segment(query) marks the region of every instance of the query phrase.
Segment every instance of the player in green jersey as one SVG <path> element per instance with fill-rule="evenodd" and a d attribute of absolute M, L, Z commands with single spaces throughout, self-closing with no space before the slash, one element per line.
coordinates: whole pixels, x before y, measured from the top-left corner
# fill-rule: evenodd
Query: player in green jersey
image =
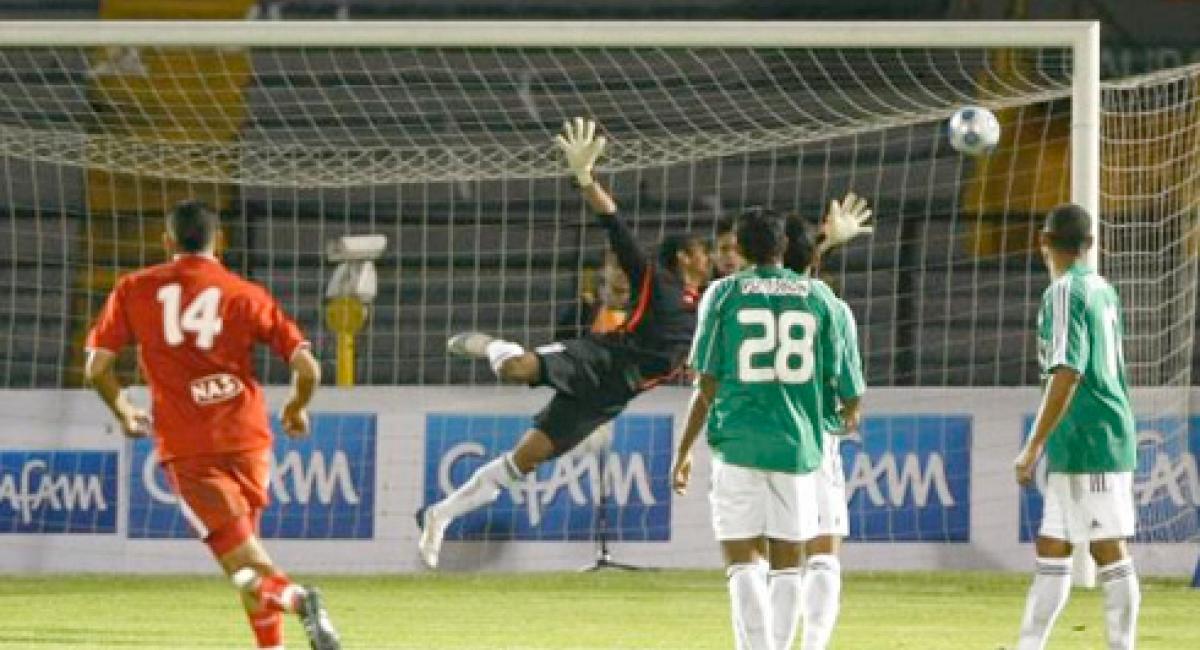
<path fill-rule="evenodd" d="M 844 347 L 834 381 L 824 386 L 824 416 L 821 426 L 823 461 L 814 473 L 818 534 L 804 545 L 804 563 L 802 575 L 789 576 L 785 571 L 772 571 L 771 592 L 778 612 L 791 595 L 799 602 L 803 624 L 803 649 L 827 647 L 839 615 L 841 586 L 840 543 L 849 533 L 847 497 L 839 445 L 844 435 L 858 433 L 861 415 L 860 405 L 865 389 L 854 317 L 846 303 L 835 297 L 834 323 Z M 850 194 L 840 204 L 834 202 L 819 232 L 805 219 L 796 214 L 788 218 L 786 229 L 789 242 L 784 258 L 784 266 L 803 275 L 810 275 L 818 265 L 820 256 L 834 246 L 843 244 L 859 234 L 870 233 L 872 227 L 862 225 L 871 216 L 865 201 Z M 795 634 L 795 619 L 787 628 L 782 620 L 776 620 L 776 644 L 778 648 L 790 648 Z M 788 580 L 795 582 L 788 588 Z"/>
<path fill-rule="evenodd" d="M 1084 261 L 1092 242 L 1090 215 L 1078 205 L 1066 204 L 1052 209 L 1040 234 L 1040 249 L 1054 280 L 1044 293 L 1038 317 L 1038 358 L 1045 388 L 1029 440 L 1015 460 L 1016 481 L 1026 486 L 1034 480 L 1035 463 L 1045 450 L 1048 472 L 1042 524 L 1036 543 L 1037 568 L 1021 627 L 1018 650 L 1042 650 L 1055 620 L 1069 597 L 1073 545 L 1088 543 L 1104 592 L 1109 650 L 1133 649 L 1141 592 L 1125 541 L 1134 535 L 1136 516 L 1133 500 L 1133 473 L 1136 463 L 1136 428 L 1128 393 L 1121 343 L 1122 334 L 1120 301 L 1114 289 Z"/>
<path fill-rule="evenodd" d="M 803 542 L 817 533 L 813 471 L 821 464 L 820 429 L 826 406 L 824 389 L 836 372 L 843 347 L 834 324 L 836 299 L 828 287 L 780 266 L 787 242 L 782 219 L 770 211 L 752 210 L 737 220 L 737 243 L 751 267 L 710 285 L 703 298 L 689 364 L 699 374 L 673 472 L 674 489 L 683 493 L 690 477 L 692 446 L 706 424 L 713 460 L 711 503 L 714 529 L 726 559 L 737 647 L 752 650 L 776 648 L 767 572 L 758 548 L 765 537 L 772 568 L 799 570 Z"/>
<path fill-rule="evenodd" d="M 828 644 L 839 615 L 841 583 L 840 542 L 849 532 L 845 481 L 839 449 L 841 435 L 856 433 L 859 429 L 861 397 L 865 391 L 854 317 L 845 302 L 839 299 L 834 315 L 840 317 L 837 327 L 846 346 L 836 381 L 825 389 L 824 419 L 822 423 L 822 461 L 814 475 L 818 527 L 816 536 L 805 542 L 803 569 L 777 559 L 776 564 L 784 567 L 770 570 L 768 580 L 776 648 L 792 648 L 798 624 L 803 619 L 803 648 L 823 648 Z M 873 227 L 865 224 L 872 216 L 865 200 L 850 192 L 842 201 L 833 201 L 819 229 L 799 215 L 787 216 L 785 229 L 788 242 L 783 258 L 783 266 L 802 275 L 809 275 L 817 268 L 824 253 L 861 235 L 872 233 Z M 746 266 L 738 248 L 732 220 L 718 226 L 718 272 L 721 277 L 740 271 Z M 761 540 L 756 552 L 763 557 L 769 556 L 765 540 Z"/>

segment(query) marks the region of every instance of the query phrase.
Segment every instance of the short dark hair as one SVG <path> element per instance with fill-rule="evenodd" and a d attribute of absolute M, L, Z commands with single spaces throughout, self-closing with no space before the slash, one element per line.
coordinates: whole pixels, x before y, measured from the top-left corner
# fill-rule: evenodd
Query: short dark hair
<path fill-rule="evenodd" d="M 749 263 L 762 264 L 778 260 L 786 250 L 787 240 L 783 218 L 772 209 L 755 207 L 747 210 L 738 217 L 736 232 L 737 243 Z"/>
<path fill-rule="evenodd" d="M 177 204 L 168 217 L 167 226 L 179 249 L 187 253 L 197 253 L 205 250 L 212 244 L 219 226 L 219 216 L 202 202 L 197 200 L 186 200 Z"/>
<path fill-rule="evenodd" d="M 816 226 L 806 218 L 795 214 L 788 217 L 785 224 L 785 231 L 788 238 L 788 245 L 784 255 L 784 266 L 798 273 L 807 273 L 814 259 L 819 236 Z"/>
<path fill-rule="evenodd" d="M 1092 218 L 1084 208 L 1076 204 L 1066 203 L 1053 208 L 1047 215 L 1043 231 L 1049 238 L 1051 247 L 1055 250 L 1068 253 L 1077 253 L 1081 251 L 1090 243 L 1092 236 Z"/>
<path fill-rule="evenodd" d="M 727 235 L 735 235 L 736 222 L 734 218 L 730 217 L 725 217 L 718 220 L 716 227 L 716 237 L 719 237 Z"/>
<path fill-rule="evenodd" d="M 707 248 L 708 244 L 705 238 L 689 233 L 667 235 L 660 244 L 658 255 L 660 266 L 674 270 L 677 270 L 678 263 L 677 254 L 688 250 L 694 247 L 700 247 Z"/>

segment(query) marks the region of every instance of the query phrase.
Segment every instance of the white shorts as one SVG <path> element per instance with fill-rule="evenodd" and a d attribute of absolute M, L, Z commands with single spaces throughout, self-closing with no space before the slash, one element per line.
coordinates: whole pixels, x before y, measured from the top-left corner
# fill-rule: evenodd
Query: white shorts
<path fill-rule="evenodd" d="M 737 540 L 763 537 L 798 542 L 809 540 L 817 535 L 814 474 L 793 474 L 754 469 L 725 463 L 714 458 L 712 462 L 712 488 L 710 494 L 714 531 L 718 540 Z"/>
<path fill-rule="evenodd" d="M 1132 472 L 1081 474 L 1052 473 L 1048 474 L 1044 498 L 1043 518 L 1039 534 L 1044 537 L 1066 541 L 1073 544 L 1085 543 L 1095 540 L 1131 538 L 1135 535 L 1136 515 L 1134 504 Z"/>
<path fill-rule="evenodd" d="M 848 537 L 849 531 L 845 479 L 840 452 L 840 436 L 825 433 L 823 441 L 823 460 L 821 466 L 813 473 L 815 486 L 818 526 L 817 536 L 827 536 Z"/>

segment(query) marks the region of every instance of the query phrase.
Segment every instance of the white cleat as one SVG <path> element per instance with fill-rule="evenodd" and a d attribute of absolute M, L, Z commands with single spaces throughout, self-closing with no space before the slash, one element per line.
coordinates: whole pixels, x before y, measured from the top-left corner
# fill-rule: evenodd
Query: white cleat
<path fill-rule="evenodd" d="M 487 358 L 487 346 L 496 339 L 488 334 L 477 332 L 464 332 L 452 336 L 447 342 L 447 350 L 450 354 L 461 357 L 481 359 Z"/>
<path fill-rule="evenodd" d="M 439 561 L 440 548 L 443 542 L 444 534 L 451 520 L 439 516 L 434 507 L 429 507 L 422 510 L 418 515 L 418 519 L 422 532 L 419 542 L 419 554 L 424 564 L 431 569 L 436 569 Z"/>

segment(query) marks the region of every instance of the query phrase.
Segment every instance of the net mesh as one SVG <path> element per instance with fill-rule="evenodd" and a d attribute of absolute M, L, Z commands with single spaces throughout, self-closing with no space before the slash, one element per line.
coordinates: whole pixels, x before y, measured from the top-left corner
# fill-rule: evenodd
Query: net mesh
<path fill-rule="evenodd" d="M 355 185 L 560 177 L 563 165 L 548 143 L 564 116 L 591 115 L 615 138 L 604 168 L 625 171 L 740 154 L 938 119 L 962 103 L 983 102 L 996 108 L 1056 94 L 1066 87 L 1070 58 L 1062 51 L 807 49 L 612 49 L 588 50 L 436 49 L 211 49 L 117 48 L 72 51 L 25 49 L 4 51 L 0 82 L 17 85 L 0 112 L 2 147 L 19 158 L 199 183 L 337 188 Z"/>
<path fill-rule="evenodd" d="M 669 232 L 712 231 L 719 218 L 758 203 L 815 216 L 850 189 L 868 198 L 877 214 L 877 233 L 827 260 L 825 276 L 855 312 L 870 386 L 1035 386 L 1033 321 L 1047 279 L 1034 243 L 1040 214 L 1069 197 L 1070 53 L 1064 50 L 724 48 L 496 49 L 325 48 L 15 48 L 0 48 L 0 384 L 13 388 L 78 386 L 82 337 L 119 274 L 163 259 L 159 242 L 164 211 L 177 199 L 198 195 L 223 211 L 229 266 L 268 286 L 308 331 L 332 376 L 335 340 L 325 325 L 323 288 L 334 267 L 321 253 L 327 241 L 342 234 L 381 233 L 390 240 L 378 264 L 379 292 L 359 341 L 354 375 L 360 384 L 490 384 L 495 380 L 483 365 L 454 362 L 443 351 L 448 334 L 476 328 L 535 345 L 554 339 L 562 312 L 585 300 L 606 244 L 567 181 L 550 139 L 567 116 L 597 118 L 612 141 L 600 173 L 648 249 Z M 1172 539 L 1194 536 L 1196 492 L 1188 482 L 1188 390 L 1192 369 L 1200 134 L 1200 69 L 1194 66 L 1103 87 L 1101 268 L 1123 295 L 1130 377 L 1155 415 L 1153 436 L 1143 435 L 1142 520 Z M 999 149 L 986 159 L 966 159 L 950 148 L 942 130 L 944 119 L 964 103 L 995 109 L 1004 131 Z M 269 382 L 286 381 L 285 364 L 263 356 L 259 368 Z M 1150 482 L 1161 456 L 1175 479 Z"/>
<path fill-rule="evenodd" d="M 1135 486 L 1142 540 L 1175 541 L 1200 537 L 1200 476 L 1197 472 L 1196 455 L 1200 450 L 1200 429 L 1192 426 L 1188 387 L 1193 383 L 1193 343 L 1196 293 L 1197 223 L 1200 212 L 1200 66 L 1163 73 L 1111 85 L 1104 93 L 1102 196 L 1104 211 L 1101 233 L 1103 271 L 1122 295 L 1126 333 L 1125 353 L 1131 384 L 1139 388 L 1133 398 L 1147 416 L 1139 425 L 1139 464 Z"/>

